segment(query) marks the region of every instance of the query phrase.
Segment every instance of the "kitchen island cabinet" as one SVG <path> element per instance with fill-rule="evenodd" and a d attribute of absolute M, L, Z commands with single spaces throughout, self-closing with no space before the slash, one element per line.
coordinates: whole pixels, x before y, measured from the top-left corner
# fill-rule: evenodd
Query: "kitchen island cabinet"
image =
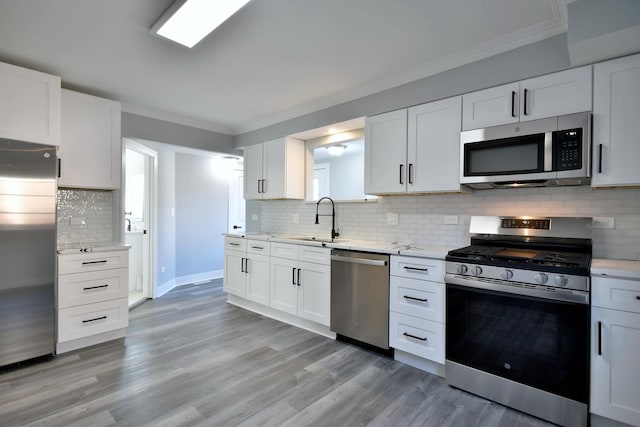
<path fill-rule="evenodd" d="M 640 169 L 637 164 L 640 157 L 640 122 L 637 115 L 640 110 L 640 54 L 599 63 L 594 66 L 593 135 L 592 187 L 640 186 Z"/>
<path fill-rule="evenodd" d="M 60 142 L 61 77 L 56 76 L 0 62 L 0 116 L 0 137 L 4 138 L 38 143 L 57 146 Z"/>

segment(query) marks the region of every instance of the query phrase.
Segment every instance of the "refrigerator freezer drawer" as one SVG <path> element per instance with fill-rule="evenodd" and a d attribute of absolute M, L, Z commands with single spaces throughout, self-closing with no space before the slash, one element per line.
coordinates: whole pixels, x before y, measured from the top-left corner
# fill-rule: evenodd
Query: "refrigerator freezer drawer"
<path fill-rule="evenodd" d="M 63 275 L 59 277 L 58 284 L 58 307 L 62 309 L 82 305 L 128 297 L 128 268 L 120 268 L 93 272 L 89 272 Z"/>
<path fill-rule="evenodd" d="M 115 300 L 91 304 L 75 307 L 60 309 L 58 313 L 58 342 L 64 342 L 86 337 L 118 329 L 124 328 L 128 326 L 128 297 Z"/>

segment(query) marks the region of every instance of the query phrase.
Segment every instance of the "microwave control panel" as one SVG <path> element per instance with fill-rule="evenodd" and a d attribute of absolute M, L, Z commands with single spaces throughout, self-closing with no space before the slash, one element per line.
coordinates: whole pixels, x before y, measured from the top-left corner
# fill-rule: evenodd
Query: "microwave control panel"
<path fill-rule="evenodd" d="M 580 169 L 582 168 L 582 129 L 572 129 L 553 132 L 554 169 L 554 170 L 558 171 Z"/>

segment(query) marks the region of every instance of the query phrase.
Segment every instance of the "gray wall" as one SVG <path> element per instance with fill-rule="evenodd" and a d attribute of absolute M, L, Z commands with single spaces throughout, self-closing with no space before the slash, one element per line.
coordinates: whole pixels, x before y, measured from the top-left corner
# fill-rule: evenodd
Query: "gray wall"
<path fill-rule="evenodd" d="M 224 240 L 222 235 L 227 229 L 228 205 L 228 180 L 216 174 L 213 168 L 211 158 L 180 153 L 176 153 L 175 160 L 176 222 L 176 273 L 178 277 L 185 276 L 223 269 L 223 262 Z"/>
<path fill-rule="evenodd" d="M 338 200 L 365 199 L 364 188 L 364 158 L 362 153 L 350 155 L 346 154 L 341 156 L 330 159 L 330 193 L 333 198 Z"/>
<path fill-rule="evenodd" d="M 640 25 L 640 1 L 636 0 L 580 0 L 567 5 L 569 17 L 568 26 L 568 44 L 574 43 L 617 31 L 630 27 Z M 636 42 L 640 45 L 640 41 Z"/>
<path fill-rule="evenodd" d="M 175 279 L 176 275 L 176 224 L 175 217 L 171 215 L 171 209 L 176 207 L 175 170 L 175 152 L 169 147 L 159 144 L 144 144 L 149 146 L 158 152 L 158 173 L 157 192 L 158 198 L 157 202 L 158 206 L 156 230 L 157 262 L 155 269 L 156 285 L 160 286 Z"/>
<path fill-rule="evenodd" d="M 251 145 L 284 136 L 348 120 L 403 108 L 506 83 L 570 68 L 566 33 L 551 38 L 432 76 L 371 95 L 351 101 L 267 127 L 235 136 L 234 143 L 236 147 Z"/>

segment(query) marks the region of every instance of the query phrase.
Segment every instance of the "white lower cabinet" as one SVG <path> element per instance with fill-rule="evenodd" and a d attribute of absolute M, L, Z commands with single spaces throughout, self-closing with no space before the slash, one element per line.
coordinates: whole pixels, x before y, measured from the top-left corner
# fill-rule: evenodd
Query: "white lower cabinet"
<path fill-rule="evenodd" d="M 640 280 L 632 280 L 598 277 L 592 277 L 592 326 L 591 340 L 592 344 L 591 363 L 591 388 L 590 411 L 599 416 L 634 426 L 640 426 L 640 370 L 638 365 L 640 361 Z"/>
<path fill-rule="evenodd" d="M 57 352 L 62 353 L 124 336 L 128 321 L 128 251 L 125 249 L 112 251 L 66 254 L 58 255 L 58 286 L 57 297 L 58 315 L 57 326 Z"/>
<path fill-rule="evenodd" d="M 225 243 L 223 288 L 226 292 L 265 305 L 269 305 L 269 288 L 270 266 L 269 260 L 270 246 L 269 242 L 257 240 L 249 240 L 239 237 L 226 237 Z"/>
<path fill-rule="evenodd" d="M 444 269 L 444 262 L 440 260 L 399 256 L 391 256 L 390 285 L 389 343 L 392 348 L 444 365 L 445 357 L 444 339 L 445 331 L 444 300 L 445 296 L 443 279 Z"/>

